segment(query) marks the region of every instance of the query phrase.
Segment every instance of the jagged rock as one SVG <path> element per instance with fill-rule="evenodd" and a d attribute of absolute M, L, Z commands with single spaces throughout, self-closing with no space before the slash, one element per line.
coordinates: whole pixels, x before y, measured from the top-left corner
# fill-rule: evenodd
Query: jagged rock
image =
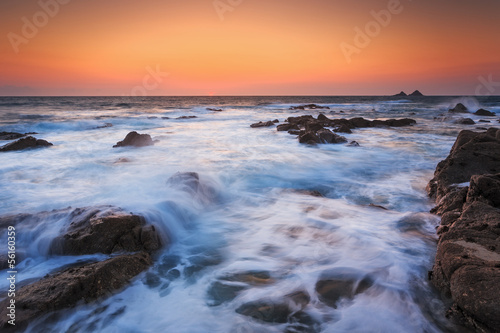
<path fill-rule="evenodd" d="M 495 117 L 496 115 L 496 113 L 483 109 L 479 109 L 479 110 L 475 112 L 475 115 L 482 116 Z"/>
<path fill-rule="evenodd" d="M 73 307 L 82 302 L 88 303 L 106 296 L 126 286 L 130 280 L 149 267 L 152 262 L 149 254 L 142 252 L 136 254 L 119 256 L 101 262 L 89 264 L 83 266 L 70 268 L 23 287 L 16 292 L 15 302 L 16 310 L 16 328 L 20 329 L 39 316 L 55 311 Z M 7 312 L 10 299 L 5 299 L 0 305 L 0 328 L 9 328 Z"/>
<path fill-rule="evenodd" d="M 153 225 L 147 225 L 143 217 L 126 213 L 120 209 L 108 206 L 100 207 L 79 208 L 74 210 L 69 217 L 71 222 L 62 235 L 55 238 L 51 244 L 51 253 L 62 255 L 79 255 L 99 253 L 109 254 L 123 251 L 132 252 L 141 251 L 152 252 L 161 248 L 162 244 L 161 238 L 156 229 Z"/>
<path fill-rule="evenodd" d="M 427 186 L 428 193 L 438 201 L 449 192 L 451 184 L 458 184 L 468 182 L 472 175 L 498 173 L 500 172 L 500 165 L 498 162 L 500 159 L 500 129 L 491 128 L 487 131 L 482 133 L 477 133 L 466 130 L 460 132 L 455 143 L 452 148 L 449 156 L 438 164 L 433 178 Z"/>
<path fill-rule="evenodd" d="M 15 151 L 33 148 L 49 147 L 53 145 L 53 144 L 46 141 L 45 140 L 37 139 L 31 136 L 29 136 L 20 139 L 14 142 L 7 144 L 0 148 L 0 152 Z"/>
<path fill-rule="evenodd" d="M 274 123 L 273 121 L 261 122 L 263 121 L 256 123 L 250 125 L 251 129 L 252 128 L 269 127 L 274 125 Z"/>
<path fill-rule="evenodd" d="M 129 133 L 128 133 L 124 140 L 119 142 L 115 145 L 112 147 L 114 148 L 130 146 L 139 147 L 150 146 L 154 144 L 154 143 L 149 134 L 140 134 L 134 131 Z"/>
<path fill-rule="evenodd" d="M 468 113 L 469 111 L 467 107 L 461 103 L 458 103 L 454 108 L 449 110 L 449 112 L 454 113 Z"/>

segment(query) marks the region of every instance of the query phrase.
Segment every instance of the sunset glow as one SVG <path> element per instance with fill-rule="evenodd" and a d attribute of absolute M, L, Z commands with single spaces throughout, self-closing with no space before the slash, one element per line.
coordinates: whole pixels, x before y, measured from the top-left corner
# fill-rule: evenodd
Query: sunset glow
<path fill-rule="evenodd" d="M 175 1 L 171 0 L 123 1 L 64 1 L 48 0 L 24 2 L 7 0 L 0 3 L 2 39 L 0 53 L 0 95 L 131 95 L 135 86 L 142 86 L 150 68 L 169 74 L 154 84 L 151 80 L 146 95 L 389 95 L 404 90 L 408 92 L 418 89 L 426 94 L 474 94 L 480 77 L 491 77 L 500 82 L 499 2 L 492 0 L 478 1 L 376 1 L 350 2 L 337 0 L 285 1 L 246 0 L 222 10 L 212 0 Z M 356 31 L 364 31 L 372 22 L 368 45 L 356 46 Z M 398 12 L 385 20 L 387 24 L 379 23 L 373 13 L 388 11 L 391 6 L 398 6 Z M 355 47 L 357 52 L 348 57 L 341 47 L 342 43 Z M 36 33 L 25 27 L 28 22 L 34 25 Z"/>

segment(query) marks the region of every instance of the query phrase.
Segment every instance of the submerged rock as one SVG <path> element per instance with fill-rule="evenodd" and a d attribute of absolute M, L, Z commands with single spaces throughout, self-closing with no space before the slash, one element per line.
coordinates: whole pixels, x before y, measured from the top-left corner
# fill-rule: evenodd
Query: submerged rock
<path fill-rule="evenodd" d="M 76 209 L 71 213 L 70 218 L 71 222 L 62 235 L 57 237 L 52 241 L 51 248 L 51 254 L 68 255 L 79 255 L 99 253 L 109 254 L 124 251 L 130 252 L 145 251 L 150 253 L 161 248 L 163 243 L 157 230 L 154 225 L 147 225 L 143 217 L 126 213 L 119 208 L 109 207 L 100 207 L 80 208 Z"/>
<path fill-rule="evenodd" d="M 327 305 L 336 309 L 338 302 L 342 299 L 352 299 L 357 295 L 362 293 L 371 287 L 375 282 L 369 277 L 353 269 L 341 268 L 325 272 L 322 275 L 316 284 L 315 289 L 320 300 Z"/>
<path fill-rule="evenodd" d="M 15 151 L 33 148 L 49 147 L 53 145 L 53 144 L 44 140 L 33 138 L 35 137 L 29 136 L 28 137 L 22 138 L 14 142 L 7 144 L 2 147 L 0 147 L 0 152 Z"/>
<path fill-rule="evenodd" d="M 222 109 L 214 108 L 207 108 L 208 111 L 216 112 L 220 112 L 224 111 Z"/>
<path fill-rule="evenodd" d="M 16 292 L 16 328 L 22 328 L 35 318 L 41 315 L 55 311 L 73 307 L 83 302 L 88 303 L 109 295 L 127 285 L 130 280 L 149 267 L 152 262 L 149 254 L 143 252 L 135 254 L 118 256 L 101 262 L 70 268 L 23 287 Z M 9 298 L 0 303 L 0 328 L 7 328 L 11 326 L 7 321 Z"/>
<path fill-rule="evenodd" d="M 140 134 L 134 131 L 129 133 L 128 133 L 124 140 L 119 142 L 115 145 L 112 147 L 114 148 L 130 146 L 137 147 L 141 147 L 150 146 L 154 144 L 154 143 L 149 134 Z"/>
<path fill-rule="evenodd" d="M 199 117 L 196 116 L 181 116 L 179 117 L 175 118 L 177 119 L 194 119 Z"/>
<path fill-rule="evenodd" d="M 470 118 L 461 118 L 457 120 L 453 123 L 457 124 L 468 125 L 472 125 L 477 124 Z"/>
<path fill-rule="evenodd" d="M 328 107 L 326 107 L 314 104 L 309 104 L 305 105 L 295 106 L 288 108 L 291 110 L 298 110 L 315 109 L 331 109 Z"/>

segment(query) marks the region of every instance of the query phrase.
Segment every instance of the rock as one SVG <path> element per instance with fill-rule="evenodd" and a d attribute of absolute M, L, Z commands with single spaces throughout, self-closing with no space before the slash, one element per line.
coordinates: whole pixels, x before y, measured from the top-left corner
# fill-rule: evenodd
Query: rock
<path fill-rule="evenodd" d="M 324 143 L 333 144 L 344 143 L 348 140 L 344 137 L 331 132 L 330 130 L 326 129 L 322 129 L 317 132 L 318 138 L 319 136 L 320 143 Z"/>
<path fill-rule="evenodd" d="M 70 268 L 56 274 L 44 277 L 43 279 L 21 288 L 16 293 L 16 328 L 24 327 L 37 317 L 55 311 L 73 307 L 82 302 L 88 303 L 99 299 L 119 290 L 127 285 L 130 280 L 149 267 L 152 262 L 148 253 L 141 253 L 119 256 L 101 262 L 89 264 L 83 266 Z M 0 303 L 0 329 L 9 327 L 7 314 L 9 298 Z"/>
<path fill-rule="evenodd" d="M 305 291 L 297 291 L 286 295 L 281 299 L 277 300 L 271 299 L 265 299 L 246 303 L 237 308 L 236 312 L 242 315 L 254 318 L 254 319 L 269 323 L 285 323 L 298 321 L 297 318 L 310 301 L 310 297 Z"/>
<path fill-rule="evenodd" d="M 312 145 L 319 143 L 320 143 L 320 139 L 314 133 L 310 132 L 305 132 L 304 130 L 304 133 L 300 132 L 303 133 L 299 135 L 299 141 L 300 143 L 304 143 Z"/>
<path fill-rule="evenodd" d="M 297 110 L 314 109 L 330 109 L 329 107 L 325 107 L 314 104 L 306 104 L 308 105 L 303 105 L 292 107 L 290 107 L 290 110 Z"/>
<path fill-rule="evenodd" d="M 249 126 L 252 128 L 269 127 L 274 125 L 274 122 L 270 121 L 264 122 L 260 121 L 262 122 L 255 123 Z"/>
<path fill-rule="evenodd" d="M 158 117 L 156 116 L 148 116 L 147 119 L 158 119 Z"/>
<path fill-rule="evenodd" d="M 295 130 L 299 130 L 298 126 L 297 126 L 293 124 L 286 123 L 284 124 L 277 125 L 277 131 L 288 131 L 293 129 Z"/>
<path fill-rule="evenodd" d="M 351 134 L 352 132 L 350 128 L 346 125 L 344 124 L 342 124 L 338 126 L 332 131 L 339 133 L 342 133 Z"/>
<path fill-rule="evenodd" d="M 279 123 L 279 121 L 280 120 L 276 119 L 271 122 L 275 123 Z"/>
<path fill-rule="evenodd" d="M 149 134 L 140 134 L 134 131 L 129 133 L 128 133 L 124 140 L 119 142 L 115 145 L 112 147 L 114 148 L 130 146 L 139 147 L 150 146 L 154 144 L 154 143 Z"/>
<path fill-rule="evenodd" d="M 199 117 L 196 116 L 181 116 L 179 117 L 175 118 L 177 119 L 194 119 Z"/>
<path fill-rule="evenodd" d="M 113 127 L 113 124 L 111 123 L 104 123 L 106 124 L 96 127 L 96 129 L 100 129 Z"/>
<path fill-rule="evenodd" d="M 479 109 L 479 110 L 475 112 L 475 115 L 482 116 L 495 117 L 496 115 L 496 113 L 483 109 Z"/>
<path fill-rule="evenodd" d="M 29 137 L 22 138 L 14 142 L 7 144 L 0 148 L 0 152 L 15 151 L 33 148 L 49 147 L 53 145 L 53 144 L 46 141 L 45 140 L 37 139 L 31 136 L 27 136 Z"/>
<path fill-rule="evenodd" d="M 480 120 L 479 121 L 479 122 L 484 123 L 491 123 L 491 121 L 482 119 Z"/>
<path fill-rule="evenodd" d="M 222 112 L 223 110 L 222 109 L 212 108 L 207 108 L 208 111 L 218 112 Z"/>
<path fill-rule="evenodd" d="M 178 172 L 167 180 L 167 185 L 174 188 L 187 193 L 193 197 L 199 199 L 203 202 L 212 202 L 216 199 L 217 195 L 215 188 L 207 184 L 200 182 L 200 178 L 198 173 L 192 172 Z"/>
<path fill-rule="evenodd" d="M 500 229 L 500 130 L 491 128 L 486 133 L 476 133 L 464 130 L 460 133 L 447 159 L 439 163 L 434 178 L 428 185 L 429 193 L 437 197 L 439 205 L 432 211 L 442 215 L 441 225 L 438 229 L 439 239 L 435 262 L 430 278 L 432 283 L 445 295 L 453 300 L 453 305 L 447 314 L 475 331 L 486 332 L 495 332 L 500 326 L 500 290 L 497 286 L 500 279 L 500 247 L 498 242 Z M 469 180 L 469 186 L 460 188 L 452 185 Z"/>
<path fill-rule="evenodd" d="M 0 140 L 13 140 L 21 138 L 27 135 L 25 134 L 24 134 L 13 132 L 0 132 Z"/>
<path fill-rule="evenodd" d="M 318 115 L 317 120 L 319 121 L 326 122 L 330 122 L 331 120 L 323 114 L 322 113 Z"/>
<path fill-rule="evenodd" d="M 374 282 L 371 278 L 355 270 L 346 268 L 337 268 L 323 273 L 318 281 L 317 281 L 315 289 L 318 295 L 320 301 L 331 307 L 336 308 L 338 303 L 341 299 L 352 299 L 357 295 L 364 292 L 372 286 Z"/>
<path fill-rule="evenodd" d="M 420 97 L 425 96 L 418 90 L 415 91 L 408 96 L 415 97 Z"/>
<path fill-rule="evenodd" d="M 452 148 L 448 157 L 439 163 L 437 167 L 433 178 L 427 186 L 427 190 L 430 196 L 434 198 L 438 201 L 451 190 L 450 185 L 468 182 L 473 175 L 484 174 L 492 174 L 500 173 L 500 165 L 498 161 L 500 160 L 500 129 L 490 128 L 488 131 L 480 133 L 464 130 L 460 132 L 455 143 Z"/>
<path fill-rule="evenodd" d="M 468 113 L 469 111 L 467 107 L 465 107 L 462 103 L 458 103 L 454 108 L 449 110 L 449 112 L 454 113 Z"/>
<path fill-rule="evenodd" d="M 403 91 L 402 91 L 398 94 L 392 96 L 396 97 L 407 97 L 408 95 Z"/>
<path fill-rule="evenodd" d="M 360 147 L 360 144 L 356 141 L 352 141 L 347 145 L 349 146 L 356 147 Z"/>
<path fill-rule="evenodd" d="M 456 124 L 469 125 L 473 125 L 476 123 L 470 118 L 461 118 L 459 119 L 454 122 Z"/>
<path fill-rule="evenodd" d="M 52 241 L 50 249 L 52 254 L 63 255 L 81 255 L 99 253 L 109 254 L 124 251 L 130 252 L 145 251 L 150 253 L 161 248 L 162 242 L 159 234 L 153 225 L 147 225 L 143 217 L 126 213 L 120 209 L 108 206 L 79 208 L 74 210 L 69 217 L 71 222 L 62 235 L 57 237 Z"/>
<path fill-rule="evenodd" d="M 212 283 L 209 288 L 207 292 L 207 298 L 209 299 L 208 304 L 210 306 L 218 306 L 224 303 L 229 302 L 233 300 L 237 297 L 240 292 L 248 288 L 243 285 L 239 285 L 229 284 L 217 281 Z"/>

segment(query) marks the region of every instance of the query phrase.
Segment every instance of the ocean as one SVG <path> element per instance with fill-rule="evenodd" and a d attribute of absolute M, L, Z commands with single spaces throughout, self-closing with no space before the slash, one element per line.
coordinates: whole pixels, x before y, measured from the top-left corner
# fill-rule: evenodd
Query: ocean
<path fill-rule="evenodd" d="M 477 125 L 459 125 L 453 121 L 465 115 L 451 115 L 446 112 L 460 102 L 473 111 L 483 107 L 500 115 L 500 97 L 348 97 L 0 97 L 0 131 L 28 133 L 55 144 L 49 148 L 0 153 L 0 216 L 103 205 L 113 205 L 144 216 L 170 238 L 170 244 L 158 253 L 153 266 L 131 282 L 127 288 L 105 299 L 38 319 L 27 328 L 27 332 L 238 332 L 460 332 L 444 318 L 448 304 L 429 284 L 427 275 L 432 266 L 436 249 L 438 217 L 428 213 L 433 206 L 425 190 L 438 162 L 445 159 L 460 130 L 499 126 L 497 118 L 468 115 Z M 359 147 L 342 144 L 305 145 L 286 132 L 278 132 L 275 127 L 249 128 L 252 123 L 309 114 L 317 117 L 321 112 L 331 119 L 361 117 L 368 119 L 412 118 L 418 122 L 412 127 L 354 129 L 352 134 L 341 134 L 351 141 L 359 142 Z M 49 254 L 49 244 L 64 226 L 64 222 L 47 219 L 36 226 L 18 226 L 17 248 L 23 259 L 17 266 L 19 283 L 26 284 L 74 263 L 102 259 L 107 256 L 54 256 Z M 303 310 L 309 320 L 303 322 L 271 323 L 239 314 L 236 310 L 248 302 L 264 300 L 278 301 L 298 290 L 308 293 L 311 299 Z M 374 284 L 365 291 L 332 307 L 322 302 L 315 291 L 316 283 L 323 273 L 336 270 L 357 278 L 370 277 Z M 234 284 L 243 288 L 235 297 L 220 304 L 214 303 L 214 286 L 222 277 L 255 272 L 267 277 L 265 283 Z M 211 190 L 206 197 L 194 197 L 171 186 L 167 181 L 176 172 L 197 172 L 202 184 Z M 112 148 L 131 131 L 150 134 L 156 142 L 154 146 L 138 148 Z M 293 106 L 313 103 L 329 108 L 320 110 L 289 110 Z M 210 263 L 193 271 L 192 267 L 201 260 Z M 8 280 L 1 278 L 0 290 L 8 290 Z M 167 266 L 177 274 L 162 274 Z"/>

